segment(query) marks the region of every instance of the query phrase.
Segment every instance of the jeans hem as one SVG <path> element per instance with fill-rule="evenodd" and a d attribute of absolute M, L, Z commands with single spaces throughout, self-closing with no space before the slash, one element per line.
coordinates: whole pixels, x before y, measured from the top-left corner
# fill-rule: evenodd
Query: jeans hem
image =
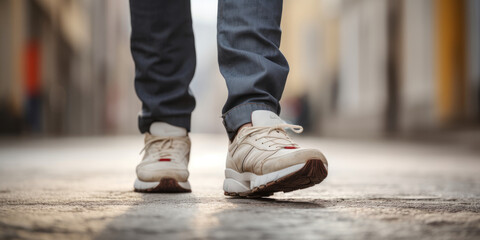
<path fill-rule="evenodd" d="M 230 140 L 233 141 L 234 138 L 239 128 L 243 125 L 251 122 L 251 113 L 256 110 L 266 110 L 274 112 L 278 114 L 275 107 L 273 107 L 264 103 L 245 103 L 236 106 L 228 111 L 222 115 L 224 125 Z"/>
<path fill-rule="evenodd" d="M 138 119 L 138 125 L 139 129 L 142 134 L 144 133 L 149 132 L 150 126 L 152 123 L 157 122 L 164 122 L 175 126 L 180 127 L 187 129 L 187 132 L 190 132 L 191 124 L 191 117 L 190 115 L 188 116 L 182 116 L 168 117 L 154 118 L 156 119 L 151 118 L 147 118 L 139 116 Z"/>

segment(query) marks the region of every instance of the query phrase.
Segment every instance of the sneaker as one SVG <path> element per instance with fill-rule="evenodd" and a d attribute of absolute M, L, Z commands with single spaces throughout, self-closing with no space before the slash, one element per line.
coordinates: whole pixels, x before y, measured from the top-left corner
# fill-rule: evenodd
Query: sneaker
<path fill-rule="evenodd" d="M 187 192 L 191 192 L 191 188 L 188 179 L 189 176 L 188 167 L 191 143 L 185 128 L 178 127 L 162 122 L 154 122 L 150 128 L 150 133 L 145 133 L 145 145 L 142 151 L 144 154 L 142 161 L 137 165 L 136 170 L 137 178 L 134 184 L 135 191 L 140 192 L 172 193 Z"/>
<path fill-rule="evenodd" d="M 239 130 L 234 140 L 229 145 L 226 165 L 224 187 L 225 195 L 232 196 L 240 196 L 257 197 L 273 195 L 274 192 L 288 192 L 309 187 L 321 182 L 327 177 L 328 171 L 327 172 L 328 164 L 326 159 L 320 151 L 316 149 L 300 148 L 287 134 L 284 128 L 289 128 L 296 133 L 300 133 L 304 130 L 301 126 L 288 124 L 273 112 L 262 110 L 253 111 L 251 118 L 252 122 L 252 127 L 244 127 Z"/>

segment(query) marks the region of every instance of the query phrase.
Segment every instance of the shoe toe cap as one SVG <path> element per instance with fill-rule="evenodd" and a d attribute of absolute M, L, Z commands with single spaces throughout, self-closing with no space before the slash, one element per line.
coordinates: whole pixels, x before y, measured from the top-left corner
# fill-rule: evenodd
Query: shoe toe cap
<path fill-rule="evenodd" d="M 171 163 L 159 162 L 157 163 L 153 163 L 141 165 L 137 166 L 136 171 L 137 177 L 142 181 L 150 182 L 153 181 L 159 181 L 163 178 L 172 178 L 180 182 L 184 182 L 188 180 L 189 173 L 186 167 L 179 164 Z"/>
<path fill-rule="evenodd" d="M 321 160 L 327 170 L 328 166 L 328 163 L 325 157 L 319 150 L 315 149 L 299 149 L 288 153 L 286 153 L 279 156 L 273 157 L 268 158 L 263 164 L 261 168 L 263 174 L 271 173 L 294 165 L 305 163 L 309 160 Z"/>

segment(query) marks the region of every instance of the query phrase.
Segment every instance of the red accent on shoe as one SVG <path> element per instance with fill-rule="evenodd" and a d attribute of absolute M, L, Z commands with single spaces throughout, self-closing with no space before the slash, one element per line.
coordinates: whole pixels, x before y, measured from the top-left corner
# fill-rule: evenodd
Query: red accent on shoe
<path fill-rule="evenodd" d="M 164 162 L 168 161 L 168 162 L 172 160 L 169 158 L 162 158 L 157 161 Z"/>
<path fill-rule="evenodd" d="M 297 149 L 297 147 L 293 146 L 288 146 L 284 147 L 284 149 Z"/>

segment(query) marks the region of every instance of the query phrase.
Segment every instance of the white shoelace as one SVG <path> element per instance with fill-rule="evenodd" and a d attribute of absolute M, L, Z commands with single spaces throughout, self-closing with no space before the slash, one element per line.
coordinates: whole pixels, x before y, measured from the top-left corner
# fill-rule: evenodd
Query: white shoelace
<path fill-rule="evenodd" d="M 300 146 L 294 142 L 288 135 L 285 130 L 285 128 L 290 128 L 294 133 L 299 133 L 303 132 L 303 127 L 299 125 L 287 124 L 280 124 L 272 127 L 256 127 L 254 126 L 245 128 L 246 133 L 243 138 L 244 139 L 249 136 L 253 137 L 256 136 L 255 141 L 260 141 L 265 138 L 267 140 L 261 143 L 264 144 L 269 143 L 269 147 L 276 146 L 277 148 L 292 147 L 296 148 Z M 270 134 L 274 131 L 279 134 Z"/>
<path fill-rule="evenodd" d="M 150 155 L 154 155 L 158 158 L 163 158 L 180 159 L 185 154 L 186 150 L 185 150 L 188 146 L 184 139 L 186 137 L 152 137 L 152 139 L 148 140 L 145 144 L 144 148 L 141 150 L 140 155 L 145 151 Z"/>

